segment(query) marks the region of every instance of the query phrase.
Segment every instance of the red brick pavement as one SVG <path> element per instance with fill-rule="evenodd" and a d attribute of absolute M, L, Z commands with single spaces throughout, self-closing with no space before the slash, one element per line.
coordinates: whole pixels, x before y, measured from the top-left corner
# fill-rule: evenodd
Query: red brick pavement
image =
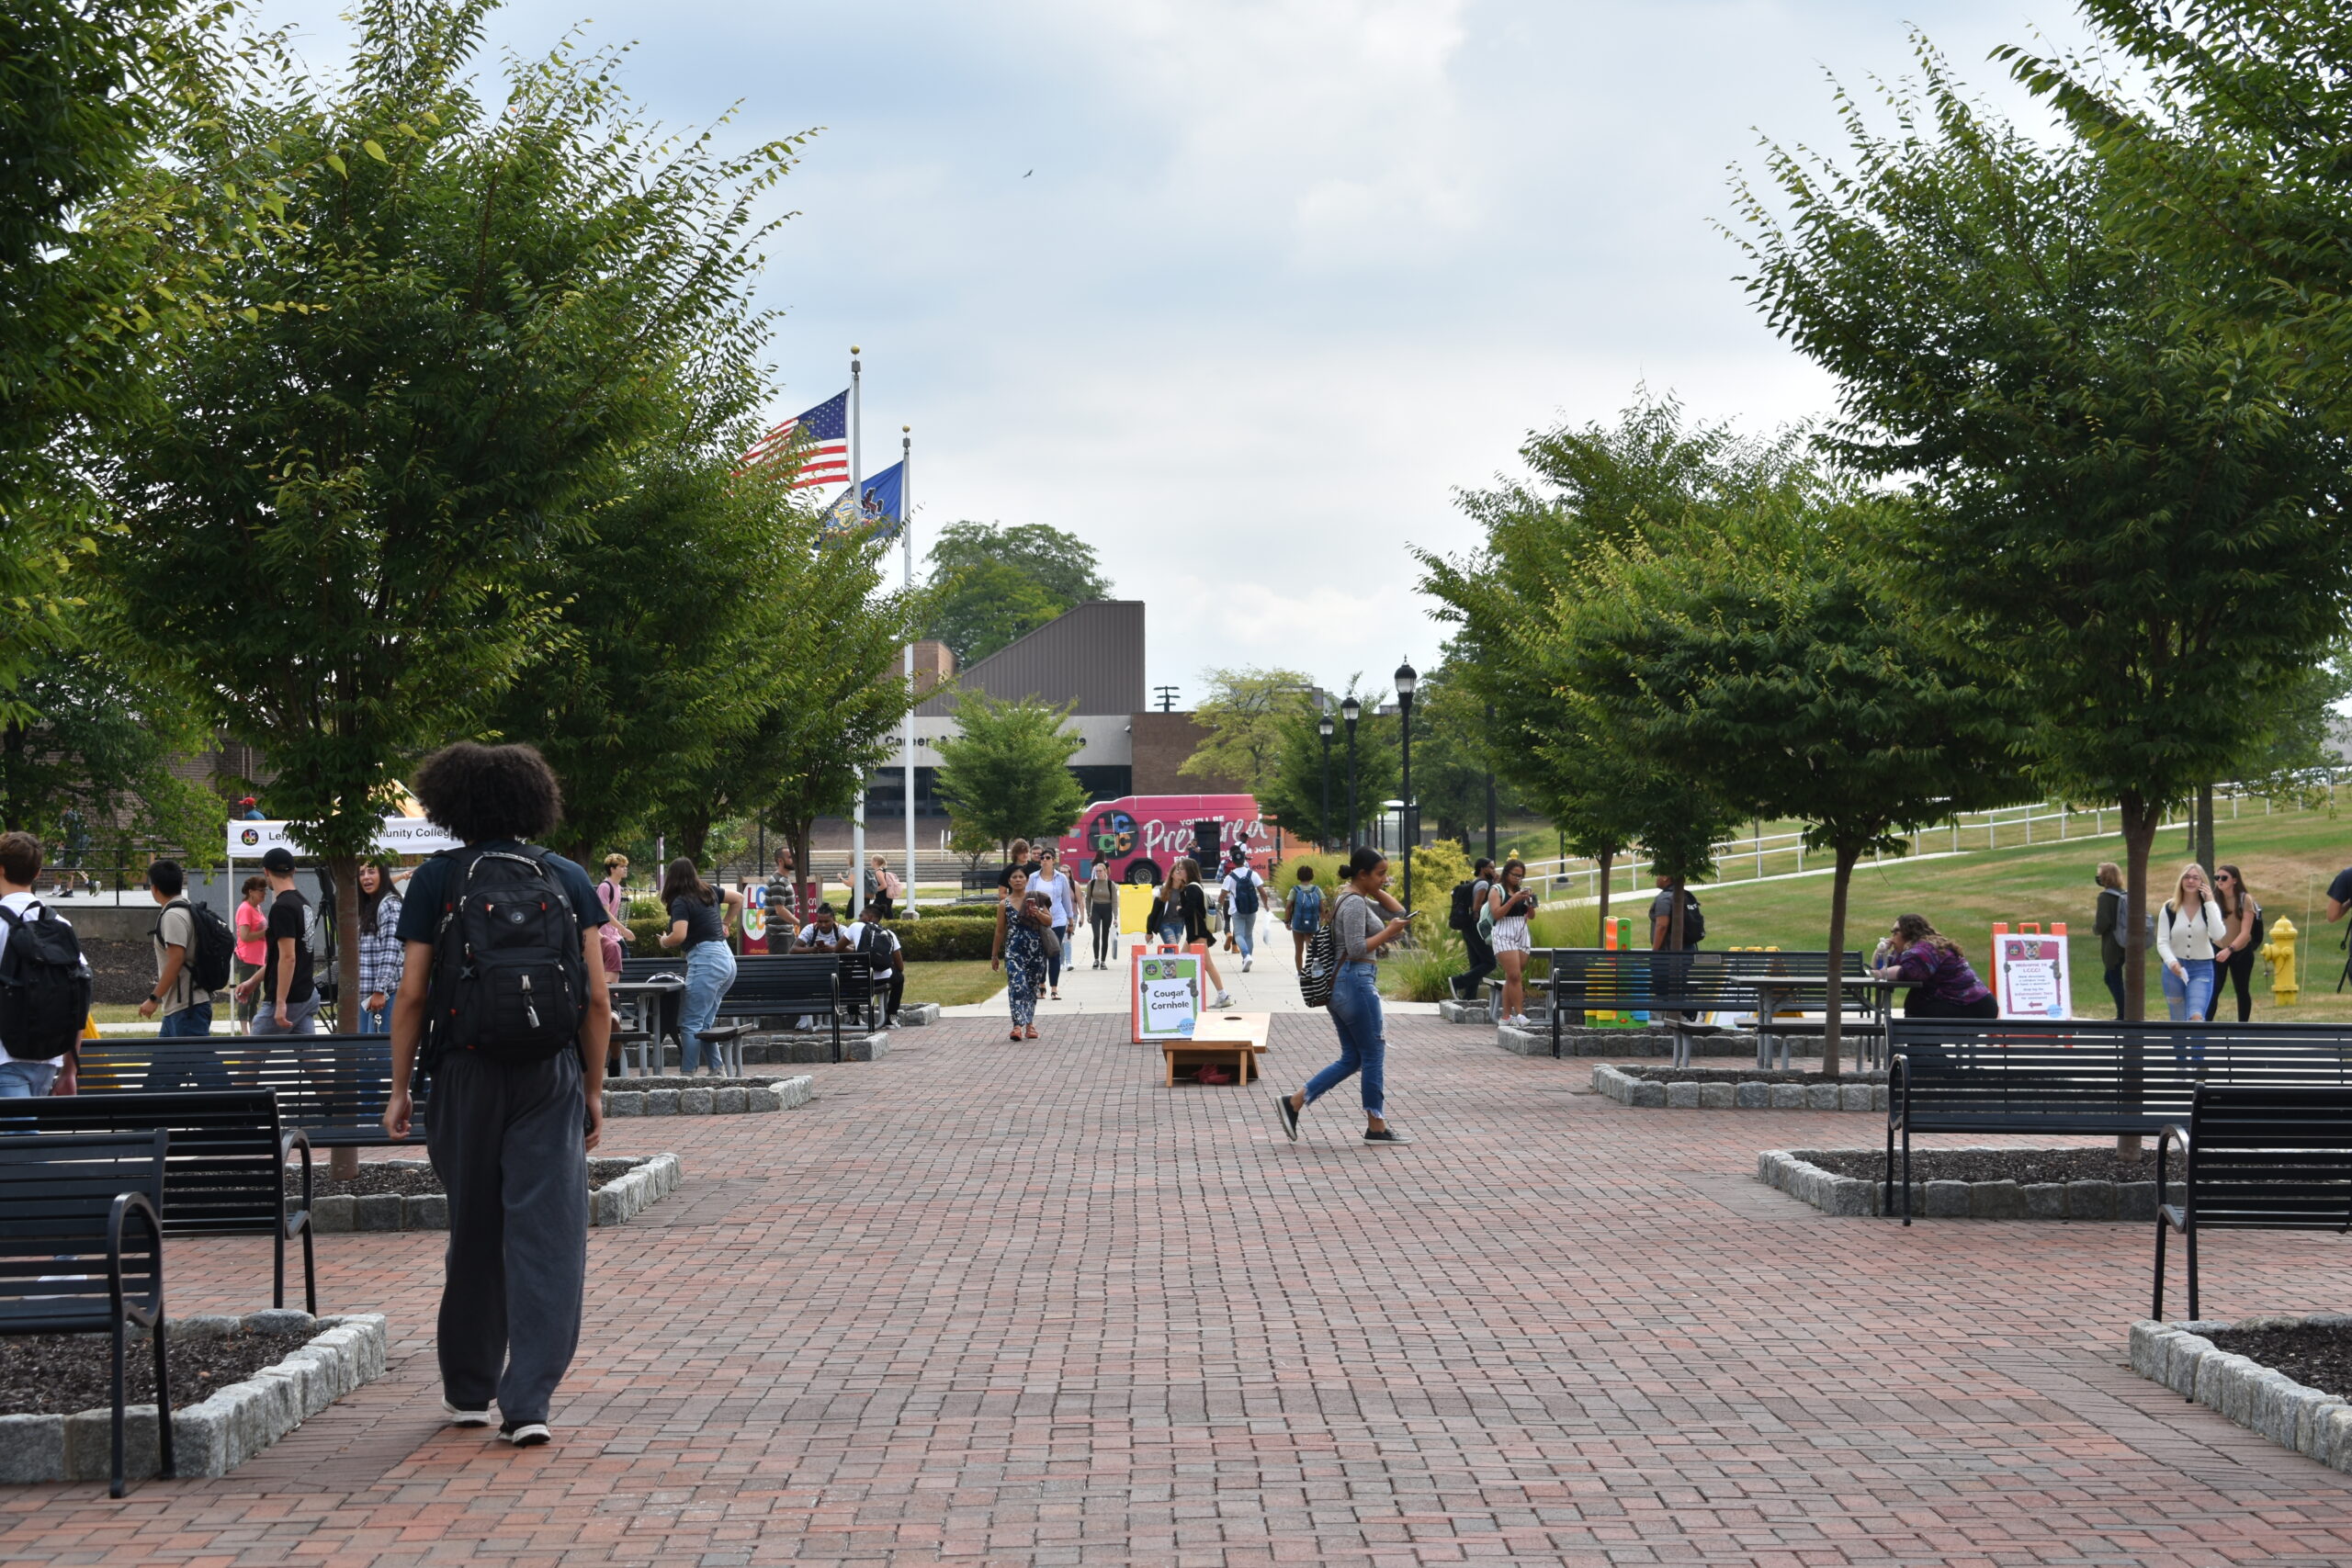
<path fill-rule="evenodd" d="M 1019 1048 L 979 1021 L 911 1033 L 884 1063 L 819 1069 L 820 1101 L 785 1115 L 616 1122 L 618 1150 L 684 1155 L 683 1190 L 626 1227 L 593 1232 L 590 1324 L 549 1449 L 522 1453 L 437 1426 L 430 1335 L 438 1247 L 428 1235 L 324 1237 L 325 1302 L 392 1314 L 394 1371 L 223 1481 L 141 1483 L 120 1504 L 91 1486 L 9 1489 L 0 1499 L 0 1560 L 15 1563 L 303 1564 L 1201 1563 L 2316 1564 L 2352 1562 L 2352 1483 L 2138 1380 L 2120 1366 L 2123 1326 L 2143 1304 L 2150 1236 L 2137 1226 L 1830 1221 L 1752 1180 L 1758 1146 L 1870 1144 L 1878 1123 L 1864 1115 L 1630 1111 L 1586 1092 L 1586 1065 L 1517 1059 L 1434 1021 L 1395 1023 L 1391 1108 L 1415 1146 L 1365 1149 L 1346 1092 L 1311 1112 L 1304 1144 L 1281 1141 L 1257 1091 L 1159 1088 L 1159 1061 L 1099 1019 Z M 2229 1235 L 2208 1248 L 2214 1313 L 2343 1307 L 2341 1242 Z M 226 1239 L 175 1246 L 175 1310 L 253 1306 L 267 1275 L 259 1247 Z M 1278 1020 L 1270 1066 L 1292 1083 L 1325 1059 L 1329 1027 L 1308 1015 Z"/>

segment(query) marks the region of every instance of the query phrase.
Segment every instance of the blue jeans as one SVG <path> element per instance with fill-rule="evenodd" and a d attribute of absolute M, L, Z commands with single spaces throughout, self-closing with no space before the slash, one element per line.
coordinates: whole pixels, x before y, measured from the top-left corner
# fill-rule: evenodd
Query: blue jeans
<path fill-rule="evenodd" d="M 738 965 L 735 957 L 723 942 L 704 941 L 688 951 L 685 985 L 682 1000 L 679 1030 L 682 1070 L 690 1073 L 704 1064 L 699 1032 L 712 1026 L 719 1002 L 736 976 Z M 709 1066 L 718 1066 L 715 1055 Z"/>
<path fill-rule="evenodd" d="M 363 1007 L 358 1010 L 358 1034 L 385 1035 L 390 1033 L 390 1006 L 381 1009 L 371 1009 Z"/>
<path fill-rule="evenodd" d="M 158 1038 L 175 1038 L 208 1036 L 211 1033 L 212 1004 L 208 1001 L 190 1006 L 163 1018 L 159 1022 Z"/>
<path fill-rule="evenodd" d="M 1181 948 L 1185 945 L 1186 927 L 1180 921 L 1163 925 L 1159 930 L 1158 935 L 1160 942 Z"/>
<path fill-rule="evenodd" d="M 2204 1021 L 2214 986 L 2214 966 L 2212 959 L 2180 961 L 2185 974 L 2177 977 L 2168 964 L 2162 969 L 2162 984 L 2170 1019 L 2174 1021 Z M 2201 1047 L 2196 1054 L 2201 1061 Z"/>
<path fill-rule="evenodd" d="M 1231 919 L 1231 928 L 1241 953 L 1246 957 L 1252 955 L 1254 947 L 1254 933 L 1258 917 L 1255 911 L 1244 915 L 1237 909 Z"/>
<path fill-rule="evenodd" d="M 19 1098 L 43 1098 L 49 1094 L 58 1069 L 44 1061 L 0 1059 L 0 1099 Z"/>
<path fill-rule="evenodd" d="M 1329 1009 L 1340 1039 L 1341 1055 L 1309 1080 L 1303 1099 L 1309 1105 L 1351 1076 L 1361 1073 L 1362 1104 L 1369 1119 L 1385 1116 L 1385 1041 L 1383 1013 L 1375 984 L 1376 965 L 1369 960 L 1358 960 L 1340 964 Z"/>

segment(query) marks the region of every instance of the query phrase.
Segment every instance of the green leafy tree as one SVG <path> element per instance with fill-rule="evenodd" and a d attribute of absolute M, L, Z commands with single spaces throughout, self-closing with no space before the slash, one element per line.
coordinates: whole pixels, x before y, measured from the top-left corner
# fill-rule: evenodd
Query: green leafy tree
<path fill-rule="evenodd" d="M 1492 727 L 1483 698 L 1460 678 L 1464 653 L 1456 638 L 1437 669 L 1423 674 L 1414 704 L 1414 793 L 1421 820 L 1434 824 L 1440 837 L 1457 840 L 1466 854 L 1478 854 L 1492 787 L 1498 820 L 1524 809 L 1515 784 L 1497 772 L 1491 740 Z"/>
<path fill-rule="evenodd" d="M 1356 733 L 1357 808 L 1351 828 L 1348 811 L 1348 750 L 1346 727 L 1335 701 L 1332 710 L 1334 732 L 1329 746 L 1329 817 L 1325 817 L 1326 749 L 1317 728 L 1319 716 L 1309 709 L 1281 715 L 1277 727 L 1280 742 L 1270 780 L 1257 796 L 1261 811 L 1272 812 L 1289 834 L 1338 848 L 1366 836 L 1385 800 L 1396 797 L 1401 775 L 1397 718 L 1376 713 L 1385 694 L 1360 694 L 1351 677 L 1347 694 L 1358 696 L 1363 707 Z"/>
<path fill-rule="evenodd" d="M 129 684 L 119 662 L 83 648 L 50 646 L 37 650 L 16 688 L 17 702 L 0 729 L 0 828 L 32 832 L 53 844 L 67 837 L 70 822 L 82 833 L 111 834 L 119 863 L 130 864 L 133 839 L 189 846 L 201 863 L 220 860 L 222 804 L 217 795 L 172 773 L 174 756 L 202 749 L 205 738 L 187 721 L 185 705 L 176 697 Z"/>
<path fill-rule="evenodd" d="M 936 774 L 936 789 L 945 802 L 956 840 L 997 842 L 1057 836 L 1069 829 L 1085 808 L 1089 795 L 1068 765 L 1083 745 L 1082 738 L 1062 728 L 1070 710 L 1033 701 L 998 702 L 978 690 L 967 690 L 958 700 L 956 714 L 959 735 L 937 742 L 942 760 Z"/>
<path fill-rule="evenodd" d="M 19 0 L 0 10 L 0 713 L 14 684 L 53 642 L 71 641 L 74 563 L 86 561 L 104 517 L 92 480 L 100 434 L 146 403 L 152 356 L 164 342 L 217 308 L 205 288 L 210 262 L 259 211 L 250 193 L 207 209 L 175 173 L 150 161 L 150 150 L 185 127 L 240 60 L 221 45 L 228 6 L 173 0 Z"/>
<path fill-rule="evenodd" d="M 2325 0 L 2082 0 L 2081 12 L 2095 33 L 2132 60 L 2128 73 L 2003 49 L 2017 76 L 2064 110 L 2117 194 L 2103 216 L 2128 244 L 2161 261 L 2178 281 L 2166 308 L 2226 340 L 2236 352 L 2292 388 L 2337 434 L 2352 433 L 2352 205 L 2346 202 L 2345 147 L 2352 146 L 2352 99 L 2344 90 L 2352 64 L 2352 13 Z"/>
<path fill-rule="evenodd" d="M 757 258 L 749 203 L 788 165 L 789 143 L 719 159 L 707 141 L 665 144 L 615 94 L 612 58 L 558 55 L 512 68 L 503 103 L 484 104 L 469 83 L 488 1 L 367 0 L 350 73 L 327 88 L 290 73 L 203 115 L 169 151 L 208 192 L 256 185 L 279 194 L 285 222 L 222 264 L 214 285 L 241 312 L 187 336 L 155 369 L 163 412 L 126 434 L 116 459 L 118 529 L 104 555 L 130 647 L 176 676 L 201 718 L 263 750 L 275 773 L 271 792 L 301 842 L 334 870 L 344 930 L 356 919 L 356 867 L 401 765 L 428 746 L 482 728 L 492 702 L 556 630 L 555 608 L 530 592 L 532 564 L 584 536 L 582 515 L 614 488 L 625 454 L 673 425 L 684 383 L 750 354 L 763 325 L 740 301 Z M 342 994 L 355 995 L 356 948 L 344 946 Z"/>
<path fill-rule="evenodd" d="M 960 667 L 979 660 L 1082 603 L 1109 598 L 1111 584 L 1100 573 L 1094 550 L 1073 535 L 1042 525 L 996 525 L 966 521 L 946 525 L 928 553 L 932 608 L 925 635 L 941 640 L 953 651 Z"/>
<path fill-rule="evenodd" d="M 1250 794 L 1261 794 L 1271 783 L 1283 745 L 1283 721 L 1313 712 L 1310 679 L 1302 672 L 1281 669 L 1214 670 L 1208 672 L 1209 695 L 1197 705 L 1193 717 L 1208 735 L 1178 769 L 1186 776 L 1237 780 Z"/>
<path fill-rule="evenodd" d="M 1826 483 L 1801 467 L 1746 506 L 1606 551 L 1596 565 L 1599 592 L 1580 597 L 1561 619 L 1562 660 L 1583 703 L 1627 750 L 1692 780 L 1742 816 L 1795 818 L 1807 823 L 1806 842 L 1834 856 L 1828 951 L 1846 952 L 1848 897 L 1854 866 L 1864 854 L 1902 854 L 1910 832 L 1952 816 L 2030 797 L 2024 774 L 2000 763 L 2014 694 L 2006 682 L 1983 682 L 1923 644 L 1903 610 L 1875 592 L 1866 563 L 1873 537 L 1901 531 L 1909 508 Z M 1831 989 L 1822 1072 L 1838 1074 L 1844 998 Z"/>
<path fill-rule="evenodd" d="M 1498 772 L 1557 825 L 1571 853 L 1595 858 L 1601 869 L 1600 918 L 1607 919 L 1613 859 L 1639 843 L 1666 874 L 1691 880 L 1713 870 L 1711 844 L 1730 826 L 1722 806 L 1679 773 L 1631 754 L 1605 722 L 1577 700 L 1553 630 L 1559 617 L 1598 591 L 1590 567 L 1609 547 L 1627 546 L 1729 508 L 1786 466 L 1790 443 L 1745 441 L 1724 425 L 1690 425 L 1676 400 L 1641 392 L 1613 424 L 1563 425 L 1531 438 L 1521 450 L 1530 478 L 1459 498 L 1464 511 L 1484 534 L 1483 548 L 1458 558 L 1421 551 L 1425 589 L 1479 656 L 1461 660 L 1456 677 L 1464 693 L 1496 716 L 1487 732 Z"/>
<path fill-rule="evenodd" d="M 2350 577 L 2339 501 L 2346 455 L 2264 369 L 2198 323 L 2168 265 L 2117 235 L 2119 193 L 2089 154 L 2041 145 L 1968 107 L 1924 45 L 1925 86 L 1895 105 L 1905 130 L 1882 141 L 1849 104 L 1849 170 L 1776 149 L 1767 166 L 1792 214 L 1785 221 L 1753 190 L 1744 199 L 1755 234 L 1749 286 L 1776 329 L 1838 378 L 1840 412 L 1826 444 L 1851 471 L 1905 485 L 1919 512 L 1871 542 L 1889 587 L 1938 652 L 1986 681 L 2014 681 L 2022 696 L 2009 747 L 2053 794 L 2120 801 L 2129 866 L 2127 1005 L 2134 1017 L 2144 1005 L 2143 925 L 2150 848 L 2164 810 L 2245 753 L 2284 693 L 2339 630 Z"/>

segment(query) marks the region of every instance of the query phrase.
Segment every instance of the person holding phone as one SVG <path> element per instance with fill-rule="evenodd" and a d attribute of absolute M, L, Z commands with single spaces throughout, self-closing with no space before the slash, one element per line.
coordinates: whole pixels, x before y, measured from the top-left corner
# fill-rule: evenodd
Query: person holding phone
<path fill-rule="evenodd" d="M 1532 943 L 1529 918 L 1540 904 L 1536 895 L 1523 887 L 1527 867 L 1515 857 L 1507 862 L 1487 896 L 1492 931 L 1490 942 L 1504 976 L 1500 1023 L 1523 1029 L 1529 1022 L 1524 1013 L 1525 969 L 1532 956 Z"/>
<path fill-rule="evenodd" d="M 1279 1122 L 1289 1140 L 1297 1142 L 1300 1115 L 1306 1108 L 1352 1075 L 1361 1075 L 1361 1096 L 1367 1123 L 1363 1141 L 1375 1145 L 1400 1145 L 1412 1141 L 1391 1127 L 1385 1118 L 1385 1031 L 1376 981 L 1377 955 L 1408 931 L 1410 918 L 1385 888 L 1389 874 L 1386 860 L 1369 846 L 1356 849 L 1344 869 L 1348 874 L 1332 913 L 1340 963 L 1329 1008 L 1340 1042 L 1340 1057 L 1314 1076 L 1301 1092 L 1274 1097 Z"/>

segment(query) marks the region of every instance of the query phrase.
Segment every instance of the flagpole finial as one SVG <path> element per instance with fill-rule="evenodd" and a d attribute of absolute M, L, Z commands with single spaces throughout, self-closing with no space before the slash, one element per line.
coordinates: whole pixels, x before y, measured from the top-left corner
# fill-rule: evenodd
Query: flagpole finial
<path fill-rule="evenodd" d="M 851 347 L 851 351 L 854 355 L 861 353 L 862 351 L 859 345 L 854 344 Z"/>

